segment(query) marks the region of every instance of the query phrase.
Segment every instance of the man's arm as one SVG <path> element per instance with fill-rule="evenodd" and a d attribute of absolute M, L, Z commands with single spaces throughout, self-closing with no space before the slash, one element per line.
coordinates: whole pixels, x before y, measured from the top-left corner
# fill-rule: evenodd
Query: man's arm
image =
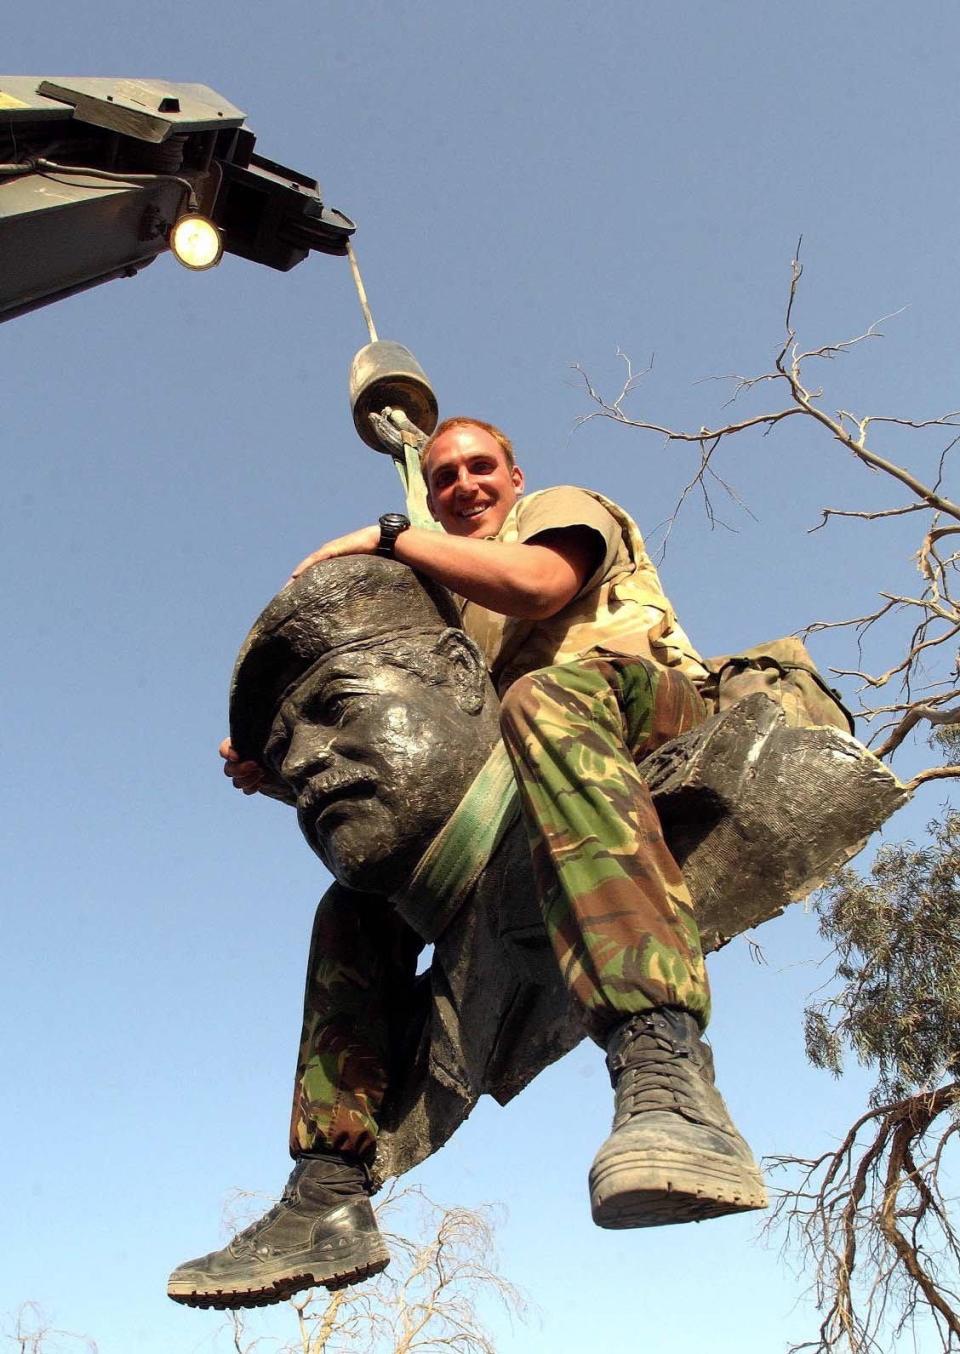
<path fill-rule="evenodd" d="M 596 569 L 603 542 L 589 527 L 577 526 L 543 532 L 529 543 L 512 544 L 460 538 L 412 527 L 396 538 L 394 558 L 425 574 L 464 597 L 501 614 L 535 620 L 552 616 L 574 598 Z M 291 580 L 322 560 L 353 554 L 373 554 L 380 540 L 379 526 L 369 526 L 329 542 L 303 560 L 292 573 Z M 243 794 L 252 795 L 262 788 L 264 772 L 257 762 L 241 760 L 227 738 L 218 749 L 224 761 L 224 773 Z"/>
<path fill-rule="evenodd" d="M 471 601 L 504 615 L 533 620 L 546 619 L 570 603 L 596 570 L 604 548 L 603 536 L 588 526 L 575 525 L 542 531 L 530 542 L 513 544 L 456 537 L 412 527 L 400 534 L 394 546 L 394 557 Z M 332 540 L 301 561 L 291 575 L 291 581 L 318 562 L 340 556 L 374 553 L 379 543 L 380 527 L 374 524 Z M 265 776 L 257 762 L 241 761 L 227 738 L 219 749 L 225 761 L 224 774 L 247 796 L 258 792 Z"/>
<path fill-rule="evenodd" d="M 578 594 L 596 569 L 603 542 L 590 527 L 572 526 L 544 532 L 531 541 L 513 544 L 453 536 L 413 527 L 400 533 L 395 544 L 393 557 L 446 586 L 463 597 L 500 614 L 521 619 L 540 620 L 555 615 Z M 379 526 L 373 525 L 332 540 L 304 559 L 291 574 L 294 579 L 317 562 L 345 555 L 374 553 L 380 540 Z"/>

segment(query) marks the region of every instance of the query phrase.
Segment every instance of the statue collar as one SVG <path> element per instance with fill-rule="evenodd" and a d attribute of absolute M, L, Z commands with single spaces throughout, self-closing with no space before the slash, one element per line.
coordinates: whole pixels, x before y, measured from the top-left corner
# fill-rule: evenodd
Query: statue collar
<path fill-rule="evenodd" d="M 504 745 L 499 740 L 452 815 L 422 856 L 407 886 L 391 899 L 405 921 L 429 944 L 440 936 L 457 912 L 519 813 L 519 803 L 511 765 Z"/>

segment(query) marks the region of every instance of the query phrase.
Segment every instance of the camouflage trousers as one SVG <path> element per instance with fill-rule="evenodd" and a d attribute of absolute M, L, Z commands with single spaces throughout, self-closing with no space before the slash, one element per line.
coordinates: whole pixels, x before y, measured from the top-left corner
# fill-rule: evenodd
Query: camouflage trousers
<path fill-rule="evenodd" d="M 308 962 L 303 1021 L 290 1126 L 290 1153 L 295 1157 L 306 1151 L 330 1149 L 366 1160 L 372 1156 L 376 1144 L 378 1115 L 388 1085 L 406 1050 L 396 1047 L 395 1032 L 409 1028 L 417 960 L 424 943 L 386 900 L 372 895 L 359 895 L 334 883 L 317 907 Z"/>
<path fill-rule="evenodd" d="M 702 721 L 707 709 L 691 682 L 680 673 L 643 660 L 598 650 L 576 661 L 535 671 L 517 680 L 503 696 L 500 728 L 514 767 L 545 926 L 569 990 L 582 1009 L 590 1034 L 603 1043 L 612 1027 L 630 1015 L 660 1004 L 684 1008 L 705 1027 L 709 1016 L 709 989 L 690 895 L 664 839 L 651 795 L 635 764 L 641 757 Z"/>
<path fill-rule="evenodd" d="M 504 696 L 500 726 L 514 766 L 545 925 L 567 985 L 582 1010 L 591 1034 L 602 1042 L 612 1026 L 636 1012 L 663 1004 L 687 1008 L 705 1026 L 710 1011 L 708 986 L 689 894 L 664 839 L 650 795 L 634 761 L 702 720 L 707 712 L 693 685 L 681 674 L 644 661 L 599 651 L 576 662 L 540 670 L 519 679 Z M 291 1155 L 326 1148 L 367 1159 L 375 1150 L 378 1114 L 391 1079 L 411 1051 L 396 1047 L 393 1033 L 409 1026 L 417 957 L 424 943 L 384 899 L 354 894 L 335 883 L 318 906 L 312 938 L 290 1130 Z"/>

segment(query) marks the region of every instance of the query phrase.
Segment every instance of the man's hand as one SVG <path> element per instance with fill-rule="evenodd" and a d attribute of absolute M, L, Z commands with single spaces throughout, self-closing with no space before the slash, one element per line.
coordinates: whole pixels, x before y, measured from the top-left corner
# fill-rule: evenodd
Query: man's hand
<path fill-rule="evenodd" d="M 308 569 L 319 562 L 337 557 L 364 554 L 374 554 L 380 542 L 380 525 L 373 525 L 356 530 L 328 542 L 302 560 L 293 571 L 288 582 L 292 582 Z"/>
<path fill-rule="evenodd" d="M 264 770 L 257 762 L 250 760 L 241 761 L 228 736 L 219 746 L 219 755 L 226 761 L 223 770 L 225 775 L 232 780 L 235 787 L 248 796 L 258 792 L 264 779 Z"/>

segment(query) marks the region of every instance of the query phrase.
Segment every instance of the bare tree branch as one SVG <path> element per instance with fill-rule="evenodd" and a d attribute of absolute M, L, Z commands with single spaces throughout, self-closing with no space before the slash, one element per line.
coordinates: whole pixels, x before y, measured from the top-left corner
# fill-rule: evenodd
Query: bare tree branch
<path fill-rule="evenodd" d="M 846 1349 L 855 1354 L 884 1348 L 878 1341 L 891 1291 L 897 1288 L 905 1308 L 900 1325 L 917 1316 L 919 1301 L 939 1317 L 946 1332 L 943 1349 L 952 1349 L 960 1336 L 956 1299 L 934 1254 L 925 1254 L 924 1239 L 931 1227 L 937 1232 L 935 1244 L 957 1257 L 960 1251 L 938 1183 L 944 1146 L 955 1134 L 956 1123 L 944 1127 L 935 1154 L 917 1158 L 916 1151 L 933 1127 L 956 1106 L 960 1085 L 952 1083 L 931 1093 L 922 1093 L 871 1108 L 856 1120 L 835 1150 L 812 1160 L 785 1155 L 767 1159 L 768 1168 L 800 1174 L 798 1185 L 777 1191 L 768 1228 L 786 1227 L 789 1244 L 799 1245 L 812 1265 L 815 1295 L 824 1312 L 816 1341 L 795 1345 L 794 1350 L 814 1350 L 821 1354 Z M 906 1220 L 911 1224 L 908 1235 L 901 1228 Z M 872 1135 L 862 1141 L 866 1128 Z"/>
<path fill-rule="evenodd" d="M 822 520 L 813 527 L 808 529 L 808 534 L 821 530 L 828 522 L 831 517 L 851 518 L 872 521 L 901 516 L 927 510 L 927 503 L 914 503 L 895 508 L 873 511 L 847 510 L 827 508 L 822 510 Z"/>
<path fill-rule="evenodd" d="M 469 1354 L 496 1354 L 495 1346 L 480 1317 L 479 1299 L 496 1298 L 509 1313 L 523 1315 L 526 1305 L 522 1293 L 495 1269 L 494 1235 L 491 1209 L 441 1208 L 416 1186 L 394 1187 L 386 1191 L 376 1210 L 393 1258 L 389 1269 L 362 1285 L 331 1292 L 315 1289 L 287 1303 L 296 1318 L 296 1340 L 280 1345 L 276 1354 L 411 1354 L 449 1350 Z M 391 1229 L 393 1215 L 413 1208 L 420 1214 L 417 1238 Z M 259 1339 L 250 1336 L 232 1313 L 233 1330 L 241 1330 L 243 1342 L 235 1341 L 236 1354 L 252 1354 Z"/>
<path fill-rule="evenodd" d="M 944 765 L 926 769 L 913 777 L 907 784 L 910 789 L 914 789 L 921 784 L 937 779 L 952 778 L 960 777 L 960 765 Z"/>
<path fill-rule="evenodd" d="M 922 719 L 936 725 L 948 725 L 960 722 L 960 705 L 944 711 L 931 702 L 911 705 L 892 733 L 875 751 L 877 756 L 882 758 L 888 755 L 903 742 L 906 737 Z"/>
<path fill-rule="evenodd" d="M 926 512 L 932 516 L 915 558 L 924 585 L 919 598 L 894 590 L 881 592 L 882 604 L 865 615 L 835 620 L 817 620 L 800 630 L 803 635 L 835 629 L 854 628 L 861 659 L 865 636 L 879 620 L 890 621 L 897 612 L 916 613 L 913 633 L 900 658 L 881 672 L 868 672 L 863 664 L 832 669 L 838 675 L 858 678 L 861 692 L 879 692 L 889 684 L 898 681 L 909 705 L 918 707 L 919 717 L 884 740 L 881 755 L 892 755 L 931 705 L 931 693 L 946 683 L 942 673 L 928 674 L 928 660 L 942 661 L 960 630 L 960 606 L 953 596 L 960 550 L 944 558 L 938 551 L 943 542 L 960 535 L 960 505 L 941 491 L 947 457 L 960 439 L 955 434 L 940 452 L 936 478 L 931 484 L 902 458 L 893 459 L 870 443 L 877 426 L 915 434 L 937 428 L 960 429 L 960 409 L 930 419 L 874 414 L 859 415 L 841 406 L 834 415 L 822 407 L 822 391 L 811 387 L 804 375 L 804 365 L 817 359 L 835 361 L 869 340 L 879 339 L 886 316 L 850 339 L 810 347 L 798 344 L 794 316 L 803 269 L 800 259 L 801 238 L 792 262 L 784 321 L 784 337 L 771 369 L 758 375 L 721 378 L 735 382 L 730 404 L 762 385 L 779 384 L 788 398 L 783 407 L 695 430 L 676 429 L 656 419 L 631 415 L 625 406 L 653 365 L 636 374 L 627 356 L 618 350 L 628 373 L 618 394 L 611 400 L 604 398 L 581 366 L 577 367 L 594 408 L 577 420 L 577 425 L 596 417 L 606 417 L 626 427 L 656 434 L 668 443 L 696 445 L 700 453 L 694 473 L 683 486 L 666 524 L 664 547 L 682 508 L 693 491 L 699 489 L 710 526 L 719 524 L 710 493 L 710 482 L 719 484 L 730 497 L 737 498 L 731 486 L 721 479 L 715 465 L 726 439 L 760 428 L 766 436 L 782 421 L 799 415 L 811 419 L 862 464 L 910 491 L 911 501 L 882 509 L 824 508 L 813 532 L 840 518 L 875 522 Z M 869 721 L 877 718 L 886 707 L 869 702 L 858 711 Z"/>
<path fill-rule="evenodd" d="M 90 1337 L 56 1327 L 51 1322 L 38 1302 L 28 1301 L 21 1304 L 15 1314 L 13 1328 L 8 1337 L 17 1350 L 17 1354 L 80 1354 L 81 1349 L 88 1354 L 97 1354 L 97 1343 Z"/>

